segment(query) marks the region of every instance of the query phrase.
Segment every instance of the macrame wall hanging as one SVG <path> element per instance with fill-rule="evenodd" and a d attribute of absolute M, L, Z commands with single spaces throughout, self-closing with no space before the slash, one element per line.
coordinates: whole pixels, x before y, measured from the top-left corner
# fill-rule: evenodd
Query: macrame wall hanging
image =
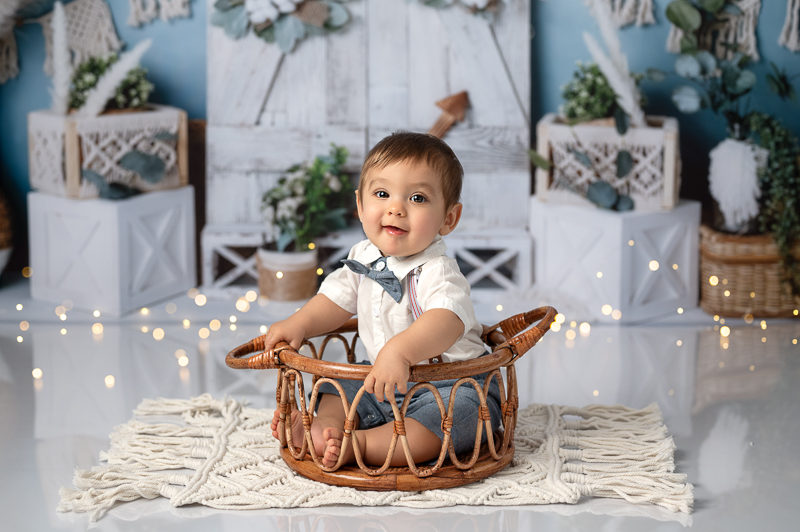
<path fill-rule="evenodd" d="M 749 56 L 754 61 L 760 61 L 757 45 L 756 30 L 761 7 L 761 0 L 737 0 L 736 4 L 742 13 L 738 14 L 722 12 L 717 15 L 717 21 L 704 27 L 697 35 L 699 48 L 713 53 L 716 57 L 730 59 L 736 53 L 724 45 L 736 42 L 739 46 L 739 51 Z M 672 53 L 681 53 L 680 43 L 683 36 L 683 31 L 673 25 L 668 38 L 667 50 Z"/>
<path fill-rule="evenodd" d="M 592 7 L 595 1 L 602 1 L 607 5 L 612 14 L 612 18 L 618 27 L 623 27 L 635 23 L 637 26 L 650 25 L 655 23 L 653 0 L 585 0 L 586 5 Z"/>
<path fill-rule="evenodd" d="M 67 22 L 67 31 L 70 50 L 73 52 L 73 64 L 76 65 L 93 56 L 109 54 L 122 49 L 122 43 L 117 36 L 110 10 L 104 0 L 76 0 L 64 6 Z M 45 39 L 46 55 L 44 70 L 49 76 L 53 74 L 53 36 L 51 20 L 53 16 L 52 12 L 33 21 L 42 25 L 43 32 Z"/>
<path fill-rule="evenodd" d="M 34 0 L 0 0 L 0 84 L 4 83 L 10 79 L 14 78 L 19 74 L 17 47 L 14 28 L 19 11 L 27 7 Z"/>
<path fill-rule="evenodd" d="M 191 0 L 129 0 L 130 4 L 130 13 L 127 23 L 130 26 L 137 27 L 152 22 L 155 18 L 160 17 L 163 21 L 167 21 L 177 18 L 185 18 L 191 16 L 190 4 Z"/>
<path fill-rule="evenodd" d="M 787 12 L 785 22 L 779 38 L 779 44 L 794 52 L 800 51 L 800 0 L 787 0 Z"/>

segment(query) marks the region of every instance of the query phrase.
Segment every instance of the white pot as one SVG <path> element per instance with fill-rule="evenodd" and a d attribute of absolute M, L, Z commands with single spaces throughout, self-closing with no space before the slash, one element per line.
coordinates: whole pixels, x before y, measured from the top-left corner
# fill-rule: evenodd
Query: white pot
<path fill-rule="evenodd" d="M 724 217 L 724 229 L 735 233 L 746 227 L 749 221 L 759 214 L 759 199 L 761 194 L 758 173 L 767 164 L 769 151 L 747 142 L 728 138 L 715 147 L 710 153 L 709 183 L 711 195 L 717 202 Z"/>
<path fill-rule="evenodd" d="M 318 276 L 317 272 L 318 264 L 317 251 L 313 250 L 302 252 L 282 252 L 259 249 L 257 253 L 257 259 L 259 275 L 259 290 L 262 296 L 279 301 L 292 301 L 309 299 L 316 293 Z"/>

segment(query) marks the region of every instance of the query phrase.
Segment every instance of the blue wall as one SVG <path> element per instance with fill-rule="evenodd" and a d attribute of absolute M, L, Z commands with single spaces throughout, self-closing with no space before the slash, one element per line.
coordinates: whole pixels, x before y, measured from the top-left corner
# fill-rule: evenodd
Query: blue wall
<path fill-rule="evenodd" d="M 109 0 L 119 37 L 130 47 L 143 39 L 153 38 L 154 44 L 142 61 L 156 87 L 151 101 L 173 105 L 187 110 L 191 118 L 205 118 L 206 75 L 205 0 L 192 1 L 192 18 L 175 20 L 168 24 L 158 20 L 139 29 L 126 26 L 129 9 L 128 0 Z M 24 265 L 27 259 L 24 255 L 26 237 L 25 194 L 29 191 L 27 149 L 26 116 L 29 111 L 49 107 L 49 78 L 42 72 L 44 45 L 40 25 L 29 24 L 15 30 L 19 49 L 21 72 L 19 77 L 0 86 L 0 182 L 17 214 L 15 228 L 18 235 L 16 264 Z M 571 78 L 576 59 L 590 60 L 580 34 L 587 29 L 599 36 L 599 32 L 581 0 L 531 0 L 534 31 L 532 69 L 532 111 L 534 124 L 543 113 L 556 110 L 561 102 L 559 87 Z M 784 103 L 768 92 L 763 76 L 767 72 L 769 60 L 793 73 L 800 73 L 800 57 L 777 45 L 777 37 L 785 17 L 785 0 L 770 0 L 763 3 L 758 33 L 762 62 L 755 67 L 760 82 L 750 100 L 757 103 L 756 108 L 780 116 L 795 133 L 800 133 L 800 109 L 797 104 Z M 683 195 L 707 200 L 706 170 L 708 165 L 708 150 L 725 137 L 724 121 L 708 112 L 692 116 L 680 115 L 682 152 L 684 166 Z M 675 56 L 664 50 L 669 27 L 663 12 L 670 0 L 655 0 L 657 25 L 643 28 L 633 27 L 622 30 L 622 43 L 633 71 L 645 71 L 649 66 L 671 71 Z M 648 114 L 679 115 L 668 98 L 675 79 L 660 85 L 644 82 L 643 88 L 649 100 Z"/>
<path fill-rule="evenodd" d="M 143 58 L 142 65 L 149 70 L 148 77 L 156 86 L 151 98 L 152 102 L 172 105 L 186 110 L 190 118 L 205 119 L 206 85 L 206 0 L 192 0 L 192 18 L 164 22 L 159 19 L 138 29 L 126 25 L 130 7 L 128 0 L 107 0 L 112 12 L 118 35 L 129 49 L 144 39 L 153 38 L 153 45 Z M 8 198 L 15 215 L 14 225 L 16 248 L 12 264 L 21 267 L 27 263 L 26 248 L 26 195 L 30 188 L 28 181 L 27 135 L 27 112 L 50 107 L 50 79 L 42 70 L 44 62 L 44 38 L 39 24 L 27 24 L 15 30 L 18 45 L 20 72 L 18 77 L 0 86 L 0 185 Z"/>

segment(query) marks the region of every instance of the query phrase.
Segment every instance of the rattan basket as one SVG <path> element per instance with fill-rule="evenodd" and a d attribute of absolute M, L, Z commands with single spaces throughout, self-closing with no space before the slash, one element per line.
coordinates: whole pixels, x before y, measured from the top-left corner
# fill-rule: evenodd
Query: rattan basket
<path fill-rule="evenodd" d="M 778 250 L 771 235 L 752 235 L 740 236 L 722 233 L 704 225 L 700 229 L 701 306 L 707 313 L 730 317 L 741 317 L 749 314 L 754 317 L 787 317 L 795 315 L 800 305 L 800 301 L 792 297 L 788 289 L 781 281 Z M 794 255 L 800 259 L 800 244 L 794 250 Z"/>

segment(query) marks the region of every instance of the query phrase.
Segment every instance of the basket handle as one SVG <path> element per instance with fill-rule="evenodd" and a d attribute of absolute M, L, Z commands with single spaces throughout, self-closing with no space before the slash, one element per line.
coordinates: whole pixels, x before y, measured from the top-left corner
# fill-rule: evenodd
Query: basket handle
<path fill-rule="evenodd" d="M 279 353 L 286 349 L 292 349 L 290 345 L 283 341 L 279 342 L 272 350 L 265 351 L 265 344 L 266 334 L 253 339 L 246 343 L 235 348 L 227 354 L 225 362 L 228 367 L 235 369 L 277 369 L 280 364 Z M 258 355 L 247 358 L 242 357 L 261 351 Z"/>
<path fill-rule="evenodd" d="M 496 347 L 495 351 L 508 346 L 516 355 L 511 362 L 513 362 L 524 354 L 537 343 L 550 328 L 556 317 L 557 313 L 556 308 L 545 306 L 530 311 L 512 316 L 491 327 L 486 327 L 482 336 L 484 343 L 490 344 L 490 340 L 497 340 L 497 331 L 501 332 L 505 341 Z M 538 324 L 527 330 L 538 319 Z"/>

